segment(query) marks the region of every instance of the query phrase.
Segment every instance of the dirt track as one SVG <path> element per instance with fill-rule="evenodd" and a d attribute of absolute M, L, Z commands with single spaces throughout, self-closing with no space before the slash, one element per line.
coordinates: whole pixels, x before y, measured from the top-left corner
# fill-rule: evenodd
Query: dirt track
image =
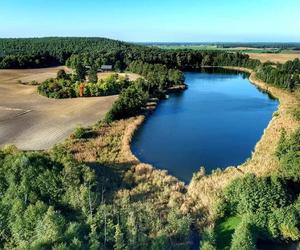
<path fill-rule="evenodd" d="M 91 125 L 102 118 L 109 109 L 117 96 L 103 97 L 64 99 L 57 100 L 44 97 L 37 94 L 36 87 L 34 86 L 18 84 L 17 81 L 29 82 L 35 80 L 40 82 L 48 78 L 56 76 L 56 73 L 60 67 L 53 68 L 22 70 L 0 70 L 0 145 L 9 144 L 15 144 L 18 148 L 26 150 L 33 150 L 48 149 L 56 143 L 63 140 L 79 125 L 86 126 Z"/>

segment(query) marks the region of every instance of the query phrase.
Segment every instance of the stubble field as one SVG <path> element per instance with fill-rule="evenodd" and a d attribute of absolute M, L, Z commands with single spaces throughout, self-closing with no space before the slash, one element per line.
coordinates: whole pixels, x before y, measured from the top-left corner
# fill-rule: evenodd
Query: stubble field
<path fill-rule="evenodd" d="M 66 67 L 55 67 L 51 68 L 18 70 L 0 70 L 0 145 L 10 144 L 14 144 L 19 148 L 25 150 L 38 150 L 47 149 L 68 137 L 71 132 L 78 126 L 89 126 L 102 119 L 118 96 L 99 97 L 64 99 L 57 100 L 44 97 L 39 95 L 36 90 L 36 86 L 20 84 L 19 81 L 26 82 L 36 81 L 41 82 L 51 77 L 55 77 L 58 70 L 62 68 L 68 71 Z"/>

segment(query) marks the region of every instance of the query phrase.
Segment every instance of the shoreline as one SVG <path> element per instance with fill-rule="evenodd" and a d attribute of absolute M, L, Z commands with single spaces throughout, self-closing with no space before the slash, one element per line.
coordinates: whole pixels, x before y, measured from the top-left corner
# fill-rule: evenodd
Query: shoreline
<path fill-rule="evenodd" d="M 229 166 L 220 172 L 214 174 L 206 175 L 201 171 L 195 172 L 194 176 L 189 183 L 185 185 L 187 189 L 186 199 L 182 206 L 186 209 L 196 211 L 200 209 L 205 210 L 210 220 L 213 215 L 212 209 L 216 203 L 221 192 L 225 186 L 235 179 L 242 176 L 247 173 L 252 173 L 258 176 L 263 176 L 273 173 L 278 170 L 279 163 L 275 153 L 283 128 L 289 134 L 295 130 L 299 126 L 299 122 L 294 119 L 291 113 L 291 109 L 297 105 L 300 101 L 299 95 L 291 93 L 268 84 L 256 78 L 255 70 L 239 67 L 234 67 L 226 66 L 221 68 L 235 70 L 248 73 L 250 74 L 249 79 L 250 83 L 273 96 L 279 101 L 278 109 L 273 114 L 273 116 L 268 125 L 264 130 L 262 136 L 255 146 L 250 158 L 240 165 L 236 166 Z M 136 117 L 125 129 L 122 144 L 122 154 L 129 160 L 134 161 L 136 165 L 145 164 L 138 159 L 131 150 L 131 142 L 136 132 L 145 120 L 149 114 L 147 111 L 147 114 Z M 146 164 L 159 171 L 167 171 L 162 169 L 158 169 L 151 165 Z M 183 181 L 178 179 L 179 183 Z"/>
<path fill-rule="evenodd" d="M 279 170 L 279 162 L 275 154 L 277 146 L 283 130 L 290 134 L 299 127 L 299 123 L 293 117 L 291 111 L 296 105 L 300 103 L 300 99 L 298 94 L 291 93 L 268 84 L 256 78 L 255 70 L 239 67 L 222 67 L 222 68 L 235 70 L 250 73 L 249 79 L 250 83 L 272 95 L 279 101 L 279 105 L 268 125 L 264 130 L 262 136 L 255 146 L 250 158 L 240 165 L 236 166 L 229 166 L 219 173 L 213 174 L 206 176 L 198 172 L 191 181 L 188 187 L 188 195 L 193 201 L 197 201 L 196 209 L 205 208 L 206 211 L 209 217 L 209 221 L 213 220 L 213 212 L 212 210 L 217 202 L 220 194 L 225 187 L 235 179 L 243 176 L 248 173 L 252 173 L 258 176 L 262 176 L 269 175 Z"/>

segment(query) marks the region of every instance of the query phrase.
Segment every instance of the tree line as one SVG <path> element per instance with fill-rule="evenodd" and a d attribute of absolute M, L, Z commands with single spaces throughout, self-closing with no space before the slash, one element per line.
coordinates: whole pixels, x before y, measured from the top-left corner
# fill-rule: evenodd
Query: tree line
<path fill-rule="evenodd" d="M 178 50 L 164 50 L 157 48 L 149 47 L 103 38 L 77 38 L 67 37 L 63 38 L 53 37 L 48 38 L 11 39 L 0 39 L 0 68 L 18 68 L 41 67 L 65 64 L 69 65 L 76 60 L 80 60 L 85 65 L 95 65 L 99 66 L 103 64 L 112 64 L 118 69 L 124 69 L 133 61 L 140 60 L 147 63 L 156 64 L 161 64 L 165 65 L 169 68 L 177 68 L 183 70 L 196 70 L 205 65 L 225 64 L 228 59 L 228 53 L 224 52 L 208 51 Z M 246 55 L 238 53 L 231 53 L 230 62 L 234 61 L 235 63 L 240 65 L 250 58 Z M 218 56 L 217 60 L 214 59 Z"/>
<path fill-rule="evenodd" d="M 146 78 L 148 83 L 145 89 L 150 94 L 156 91 L 162 91 L 167 89 L 172 86 L 184 84 L 184 76 L 182 71 L 170 68 L 167 68 L 167 66 L 160 64 L 155 64 L 145 63 L 141 61 L 134 61 L 128 65 L 127 70 L 131 72 L 136 73 Z"/>
<path fill-rule="evenodd" d="M 287 61 L 286 63 L 282 64 L 277 64 L 276 66 L 268 64 L 268 63 L 260 65 L 257 69 L 256 71 L 257 73 L 257 77 L 267 83 L 272 84 L 278 87 L 286 89 L 290 91 L 294 91 L 300 88 L 300 61 L 299 59 L 295 59 L 292 61 Z"/>

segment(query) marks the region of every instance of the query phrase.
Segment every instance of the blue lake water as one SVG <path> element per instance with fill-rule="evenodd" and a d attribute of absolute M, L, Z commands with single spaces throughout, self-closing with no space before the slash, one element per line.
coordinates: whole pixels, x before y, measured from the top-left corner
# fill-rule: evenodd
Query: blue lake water
<path fill-rule="evenodd" d="M 249 158 L 256 144 L 260 139 L 272 116 L 273 112 L 277 110 L 278 101 L 267 94 L 262 92 L 249 82 L 248 77 L 243 73 L 220 70 L 211 71 L 213 72 L 191 73 L 185 73 L 186 82 L 188 89 L 182 93 L 170 95 L 168 99 L 160 102 L 157 109 L 147 119 L 137 132 L 132 143 L 132 151 L 142 162 L 149 163 L 160 169 L 166 169 L 171 174 L 188 183 L 194 172 L 198 171 L 201 166 L 205 166 L 206 173 L 210 173 L 213 169 L 239 165 Z"/>

